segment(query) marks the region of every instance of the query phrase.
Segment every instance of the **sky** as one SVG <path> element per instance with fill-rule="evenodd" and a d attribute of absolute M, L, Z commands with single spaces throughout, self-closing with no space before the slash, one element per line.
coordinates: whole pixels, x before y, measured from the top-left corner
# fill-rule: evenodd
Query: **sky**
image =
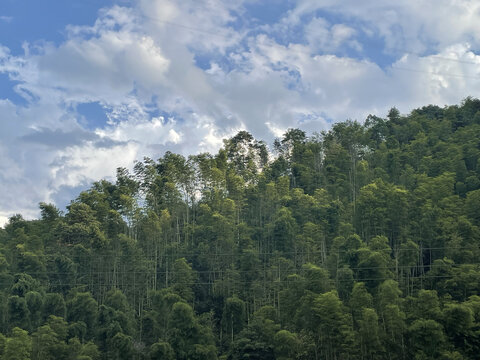
<path fill-rule="evenodd" d="M 310 134 L 328 129 L 333 123 L 350 119 L 362 122 L 370 114 L 384 117 L 393 105 L 406 115 L 414 108 L 430 104 L 442 106 L 460 103 L 467 96 L 479 97 L 480 87 L 480 2 L 475 0 L 342 0 L 43 0 L 0 0 L 0 226 L 18 212 L 28 219 L 39 217 L 38 202 L 53 203 L 62 209 L 83 190 L 102 178 L 113 179 L 117 167 L 133 168 L 134 162 L 146 156 L 157 160 L 167 150 L 185 155 L 218 151 L 223 139 L 245 130 L 270 143 L 290 128 L 302 128 Z"/>

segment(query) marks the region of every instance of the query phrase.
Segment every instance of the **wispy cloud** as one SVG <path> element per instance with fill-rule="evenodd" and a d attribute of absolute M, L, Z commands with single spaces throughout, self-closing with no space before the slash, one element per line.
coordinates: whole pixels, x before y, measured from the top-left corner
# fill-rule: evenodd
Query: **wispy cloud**
<path fill-rule="evenodd" d="M 0 16 L 0 21 L 2 21 L 8 23 L 12 22 L 13 18 L 12 16 Z"/>

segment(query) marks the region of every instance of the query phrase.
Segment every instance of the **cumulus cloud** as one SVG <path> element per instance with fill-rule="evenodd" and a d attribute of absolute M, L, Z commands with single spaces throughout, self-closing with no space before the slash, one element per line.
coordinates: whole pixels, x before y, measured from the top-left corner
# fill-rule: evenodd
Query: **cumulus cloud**
<path fill-rule="evenodd" d="M 371 0 L 359 2 L 354 0 L 349 0 L 340 2 L 333 0 L 300 0 L 295 8 L 285 16 L 284 21 L 290 23 L 299 22 L 304 16 L 321 11 L 330 13 L 345 19 L 359 28 L 364 30 L 367 34 L 380 36 L 384 39 L 387 51 L 404 51 L 421 53 L 441 50 L 447 46 L 468 41 L 479 47 L 480 39 L 477 35 L 480 31 L 479 15 L 480 3 L 468 0 L 427 0 L 419 2 L 414 0 L 399 1 L 389 0 Z"/>
<path fill-rule="evenodd" d="M 166 0 L 151 1 L 147 0 L 139 0 L 138 9 L 141 18 L 145 21 L 144 27 L 148 32 L 153 34 L 160 39 L 166 39 L 170 42 L 172 36 L 176 38 L 176 43 L 186 45 L 190 48 L 202 52 L 218 51 L 223 54 L 230 47 L 238 44 L 244 35 L 244 31 L 234 28 L 233 24 L 243 11 L 243 1 L 233 0 L 215 0 L 200 2 L 193 0 L 178 1 Z"/>
<path fill-rule="evenodd" d="M 0 46 L 0 72 L 8 76 L 15 91 L 25 100 L 23 104 L 0 98 L 0 182 L 9 190 L 0 193 L 0 222 L 18 211 L 31 218 L 37 215 L 36 205 L 41 201 L 65 201 L 97 179 L 114 176 L 118 166 L 132 167 L 134 160 L 147 156 L 158 158 L 167 150 L 187 154 L 217 150 L 222 144 L 222 139 L 246 128 L 256 137 L 270 141 L 290 127 L 300 127 L 311 132 L 327 129 L 331 122 L 350 118 L 362 120 L 371 112 L 381 116 L 393 105 L 405 112 L 419 105 L 458 103 L 462 98 L 479 93 L 478 18 L 478 5 L 468 1 L 445 2 L 444 7 L 433 1 L 399 3 L 388 0 L 371 2 L 348 2 L 302 0 L 284 14 L 278 23 L 266 25 L 248 21 L 247 1 L 213 0 L 208 2 L 159 0 L 151 1 L 137 0 L 129 7 L 115 6 L 101 10 L 95 23 L 88 26 L 68 26 L 65 41 L 57 45 L 47 43 L 24 46 L 25 54 L 12 55 L 8 48 Z M 108 118 L 108 122 L 86 127 L 77 105 L 93 102 L 99 104 Z M 379 37 L 385 42 L 381 51 L 400 54 L 390 65 L 377 64 L 374 58 L 366 56 L 370 38 Z M 285 37 L 293 29 L 295 36 Z M 359 56 L 346 56 L 352 51 Z"/>
<path fill-rule="evenodd" d="M 356 30 L 349 26 L 344 24 L 338 24 L 330 25 L 324 18 L 313 18 L 305 28 L 305 32 L 308 43 L 312 52 L 316 52 L 320 51 L 327 52 L 335 51 L 344 46 L 350 47 L 358 51 L 362 49 L 361 45 L 355 38 L 357 34 Z"/>
<path fill-rule="evenodd" d="M 85 38 L 72 38 L 57 48 L 46 48 L 42 54 L 33 56 L 27 60 L 34 64 L 39 76 L 34 83 L 28 78 L 28 84 L 33 91 L 41 91 L 45 88 L 55 88 L 62 89 L 61 94 L 65 100 L 75 102 L 99 101 L 108 104 L 122 104 L 131 92 L 135 89 L 141 95 L 149 96 L 153 88 L 162 84 L 165 74 L 168 70 L 170 61 L 164 57 L 152 38 L 120 29 L 116 31 L 108 30 L 100 30 L 95 37 Z"/>

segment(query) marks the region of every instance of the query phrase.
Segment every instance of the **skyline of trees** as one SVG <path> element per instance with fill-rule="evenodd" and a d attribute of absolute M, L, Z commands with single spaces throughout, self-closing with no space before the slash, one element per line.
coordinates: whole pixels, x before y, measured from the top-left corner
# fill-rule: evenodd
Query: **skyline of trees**
<path fill-rule="evenodd" d="M 167 152 L 158 160 L 146 158 L 136 163 L 132 172 L 119 167 L 115 183 L 100 179 L 69 204 L 65 215 L 52 204 L 40 203 L 41 219 L 28 221 L 16 214 L 0 232 L 0 357 L 7 359 L 401 359 L 474 359 L 480 352 L 480 163 L 480 99 L 467 98 L 459 105 L 440 107 L 429 105 L 403 116 L 393 107 L 385 119 L 370 115 L 363 124 L 351 121 L 334 124 L 330 130 L 309 136 L 302 130 L 292 128 L 273 144 L 273 159 L 265 144 L 244 130 L 226 141 L 218 153 L 184 156 Z"/>

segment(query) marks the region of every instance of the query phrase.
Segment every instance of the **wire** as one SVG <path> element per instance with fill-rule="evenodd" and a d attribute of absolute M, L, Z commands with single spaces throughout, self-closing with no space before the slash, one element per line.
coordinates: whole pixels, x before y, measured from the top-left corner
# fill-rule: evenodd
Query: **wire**
<path fill-rule="evenodd" d="M 78 281 L 60 282 L 62 283 L 49 282 L 47 286 L 110 286 L 113 284 L 120 286 L 125 285 L 138 286 L 142 286 L 142 280 L 130 281 L 125 282 L 120 279 L 114 280 L 113 278 L 111 281 L 99 282 L 92 282 L 88 281 L 84 282 Z M 252 285 L 270 283 L 270 284 L 281 283 L 286 283 L 297 284 L 298 281 L 286 279 L 270 279 L 262 278 L 253 281 L 243 280 L 228 279 L 228 283 L 224 287 L 231 285 L 243 285 L 248 284 Z M 346 279 L 321 279 L 317 282 L 331 283 L 330 284 L 337 282 L 358 282 L 371 281 L 394 280 L 396 279 L 391 276 L 385 276 L 383 277 L 370 277 Z M 169 281 L 170 284 L 175 285 L 206 285 L 221 286 L 223 280 L 217 279 L 210 282 L 184 281 Z M 422 276 L 422 280 L 435 279 L 453 279 L 456 275 L 430 275 L 426 274 Z M 12 282 L 0 282 L 0 286 L 12 285 Z M 160 284 L 164 283 L 164 279 L 160 279 L 156 282 Z M 151 282 L 152 279 L 143 279 L 143 282 Z M 420 279 L 420 277 L 416 277 L 415 279 Z"/>
<path fill-rule="evenodd" d="M 476 65 L 480 65 L 480 62 L 469 61 L 451 58 L 439 55 L 431 54 L 433 55 L 424 55 L 419 53 L 407 52 L 406 55 L 411 55 L 423 58 L 432 57 L 441 60 L 447 61 L 460 63 L 465 64 Z"/>
<path fill-rule="evenodd" d="M 232 36 L 225 36 L 220 34 L 190 26 L 160 19 L 145 15 L 143 15 L 145 18 L 162 23 L 195 32 L 207 34 L 213 36 L 220 37 L 227 40 L 231 40 Z M 433 72 L 425 70 L 406 68 L 394 65 L 390 68 L 396 70 L 429 74 L 433 75 L 442 76 L 464 78 L 480 78 L 480 76 L 472 76 L 460 74 L 453 74 L 441 72 Z M 413 55 L 423 59 L 430 58 L 434 58 L 439 60 L 479 66 L 480 62 L 476 62 L 450 58 L 439 55 L 424 55 L 417 53 L 407 52 L 406 55 Z M 295 53 L 302 53 L 312 57 L 319 56 L 327 56 L 325 55 L 337 56 L 334 54 L 314 54 L 310 51 L 305 51 L 298 49 L 293 50 L 291 47 L 284 47 L 287 51 Z"/>
<path fill-rule="evenodd" d="M 325 253 L 329 256 L 356 252 L 358 250 L 339 250 L 332 252 L 325 252 L 321 250 L 307 251 L 299 251 L 269 252 L 247 253 L 204 253 L 184 252 L 169 254 L 148 255 L 140 254 L 130 254 L 126 253 L 118 254 L 116 250 L 112 250 L 102 251 L 102 254 L 95 253 L 81 254 L 45 254 L 29 253 L 27 257 L 33 257 L 44 258 L 46 261 L 53 262 L 58 258 L 59 260 L 63 256 L 70 260 L 74 259 L 77 260 L 87 259 L 95 262 L 99 262 L 111 259 L 113 260 L 121 258 L 126 258 L 136 260 L 154 261 L 168 258 L 175 259 L 185 258 L 190 260 L 193 258 L 197 258 L 206 256 L 212 259 L 218 260 L 218 258 L 241 258 L 254 255 L 258 257 L 271 256 L 285 258 L 285 255 L 302 256 L 310 256 L 321 255 Z M 467 247 L 437 247 L 421 248 L 422 253 L 444 250 L 480 250 L 480 249 L 473 246 Z M 389 255 L 394 254 L 398 254 L 408 252 L 412 252 L 420 254 L 420 249 L 401 248 L 394 251 L 386 249 L 384 250 L 375 250 L 372 252 L 388 253 Z M 18 254 L 20 257 L 24 254 Z"/>
<path fill-rule="evenodd" d="M 407 68 L 396 66 L 392 66 L 391 69 L 405 71 L 421 73 L 423 73 L 440 76 L 455 77 L 471 79 L 470 78 L 480 79 L 480 76 L 473 76 L 457 74 L 435 72 L 424 70 L 422 70 Z"/>
<path fill-rule="evenodd" d="M 246 270 L 229 269 L 221 270 L 196 270 L 192 269 L 192 273 L 197 274 L 210 274 L 229 275 L 231 270 L 233 274 L 266 273 L 270 271 L 273 274 L 281 273 L 283 270 L 283 275 L 298 275 L 303 273 L 314 272 L 318 271 L 318 267 L 313 269 L 305 268 L 296 269 L 292 273 L 293 268 L 279 269 L 273 268 L 274 264 L 269 268 Z M 157 271 L 147 270 L 120 271 L 110 270 L 104 270 L 100 271 L 96 271 L 78 272 L 74 271 L 70 272 L 46 271 L 34 272 L 28 272 L 28 274 L 37 276 L 50 275 L 72 275 L 81 276 L 107 274 L 111 275 L 134 274 L 170 274 L 185 274 L 182 272 L 178 272 L 166 270 Z M 438 268 L 457 269 L 462 269 L 462 267 L 472 267 L 479 266 L 480 271 L 480 263 L 463 263 L 461 264 L 441 264 L 419 265 L 398 265 L 371 267 L 346 267 L 346 269 L 355 270 L 385 270 L 408 269 L 434 269 Z M 2 274 L 6 274 L 14 276 L 20 273 L 17 272 L 5 272 Z M 343 269 L 340 266 L 337 271 Z M 320 267 L 321 270 L 326 268 Z"/>
<path fill-rule="evenodd" d="M 161 20 L 161 19 L 146 15 L 142 15 L 142 17 L 161 23 L 187 30 L 193 32 L 201 33 L 225 39 L 226 40 L 230 40 L 233 38 L 230 36 L 221 35 L 221 34 L 198 28 L 174 22 L 165 20 Z"/>

